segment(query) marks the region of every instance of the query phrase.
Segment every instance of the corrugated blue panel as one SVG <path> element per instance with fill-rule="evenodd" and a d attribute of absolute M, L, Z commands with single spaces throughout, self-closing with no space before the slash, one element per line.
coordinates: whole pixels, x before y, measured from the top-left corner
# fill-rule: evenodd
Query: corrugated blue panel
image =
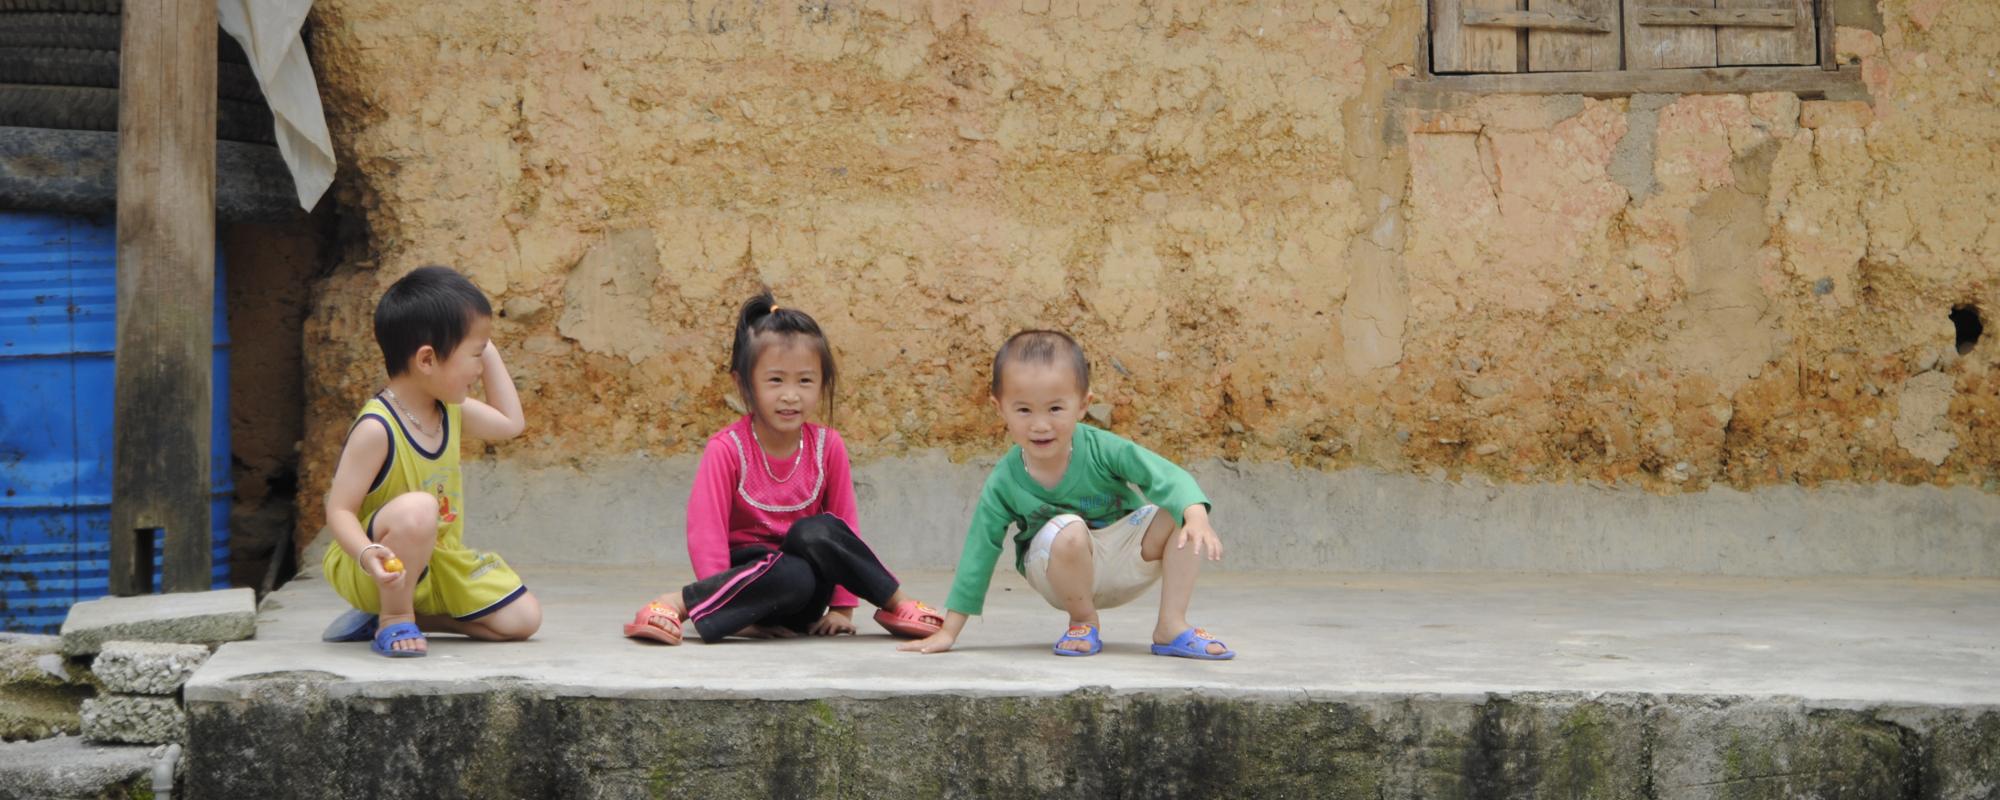
<path fill-rule="evenodd" d="M 0 629 L 41 632 L 56 632 L 71 603 L 107 594 L 116 327 L 115 233 L 110 223 L 63 215 L 0 212 L 0 539 Z M 231 502 L 228 396 L 228 344 L 219 253 L 217 267 L 211 456 L 213 496 L 214 584 L 228 586 L 228 521 Z M 154 584 L 159 586 L 157 557 Z"/>

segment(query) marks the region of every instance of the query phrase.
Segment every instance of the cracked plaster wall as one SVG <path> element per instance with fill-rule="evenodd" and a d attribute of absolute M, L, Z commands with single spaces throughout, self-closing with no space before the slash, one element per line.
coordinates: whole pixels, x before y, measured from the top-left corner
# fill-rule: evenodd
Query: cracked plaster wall
<path fill-rule="evenodd" d="M 1099 1 L 715 3 L 326 0 L 315 5 L 313 43 L 344 168 L 336 194 L 350 225 L 345 259 L 318 283 L 305 337 L 309 373 L 302 530 L 316 529 L 318 499 L 352 412 L 382 378 L 367 324 L 378 292 L 402 272 L 433 261 L 465 269 L 506 313 L 496 329 L 523 391 L 531 432 L 486 453 L 536 466 L 595 452 L 685 454 L 731 417 L 724 361 L 733 306 L 762 282 L 821 320 L 844 361 L 838 423 L 861 460 L 937 447 L 961 458 L 1001 446 L 983 399 L 991 348 L 1024 325 L 1069 329 L 1089 348 L 1114 427 L 1173 456 L 1487 476 L 1500 482 L 1629 481 L 1661 491 L 1833 480 L 1989 484 L 1996 460 L 1994 344 L 1958 355 L 1947 311 L 1962 302 L 2000 313 L 2000 196 L 2000 5 L 1933 0 L 1845 1 L 1837 49 L 1863 71 L 1871 102 L 1802 101 L 1794 96 L 1464 97 L 1419 108 L 1398 101 L 1393 79 L 1411 75 L 1422 4 L 1397 0 L 1244 3 Z"/>

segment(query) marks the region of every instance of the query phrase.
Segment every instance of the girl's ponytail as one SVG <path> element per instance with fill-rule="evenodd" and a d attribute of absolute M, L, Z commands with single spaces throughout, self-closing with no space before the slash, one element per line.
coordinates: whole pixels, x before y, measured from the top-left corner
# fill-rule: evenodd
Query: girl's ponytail
<path fill-rule="evenodd" d="M 747 377 L 754 364 L 755 356 L 753 342 L 757 324 L 776 310 L 775 299 L 770 291 L 764 290 L 747 300 L 739 309 L 733 339 L 730 363 L 732 370 Z"/>

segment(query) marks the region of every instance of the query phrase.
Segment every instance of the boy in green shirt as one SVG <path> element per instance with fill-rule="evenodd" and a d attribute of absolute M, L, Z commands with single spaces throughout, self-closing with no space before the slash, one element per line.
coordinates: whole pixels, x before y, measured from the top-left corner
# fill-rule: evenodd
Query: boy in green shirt
<path fill-rule="evenodd" d="M 1216 661 L 1235 657 L 1233 650 L 1187 622 L 1185 615 L 1202 554 L 1219 561 L 1223 549 L 1207 518 L 1208 500 L 1185 469 L 1126 439 L 1080 422 L 1090 400 L 1088 363 L 1080 346 L 1068 335 L 1051 331 L 1025 331 L 1010 338 L 995 356 L 991 389 L 993 403 L 1015 444 L 986 480 L 959 562 L 942 631 L 900 648 L 929 654 L 949 650 L 971 615 L 981 614 L 994 567 L 1010 529 L 1015 527 L 1016 567 L 1051 605 L 1069 612 L 1070 627 L 1053 648 L 1058 656 L 1090 656 L 1101 651 L 1098 610 L 1127 603 L 1164 578 L 1152 649 L 1154 654 Z"/>

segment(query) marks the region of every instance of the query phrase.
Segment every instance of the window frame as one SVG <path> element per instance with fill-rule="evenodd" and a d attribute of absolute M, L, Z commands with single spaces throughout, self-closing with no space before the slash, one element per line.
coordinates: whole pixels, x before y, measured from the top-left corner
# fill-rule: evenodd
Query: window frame
<path fill-rule="evenodd" d="M 1738 66 L 1599 71 L 1461 73 L 1436 73 L 1433 69 L 1434 6 L 1437 0 L 1423 0 L 1423 25 L 1419 34 L 1416 75 L 1396 81 L 1399 89 L 1409 93 L 1540 94 L 1577 94 L 1596 97 L 1616 97 L 1637 94 L 1730 94 L 1768 92 L 1788 92 L 1811 98 L 1866 99 L 1858 65 L 1838 63 L 1834 43 L 1836 23 L 1833 0 L 1812 0 L 1817 41 L 1817 64 L 1797 66 Z M 1624 45 L 1622 23 L 1619 27 L 1621 53 Z M 1524 60 L 1528 49 L 1519 47 Z"/>

